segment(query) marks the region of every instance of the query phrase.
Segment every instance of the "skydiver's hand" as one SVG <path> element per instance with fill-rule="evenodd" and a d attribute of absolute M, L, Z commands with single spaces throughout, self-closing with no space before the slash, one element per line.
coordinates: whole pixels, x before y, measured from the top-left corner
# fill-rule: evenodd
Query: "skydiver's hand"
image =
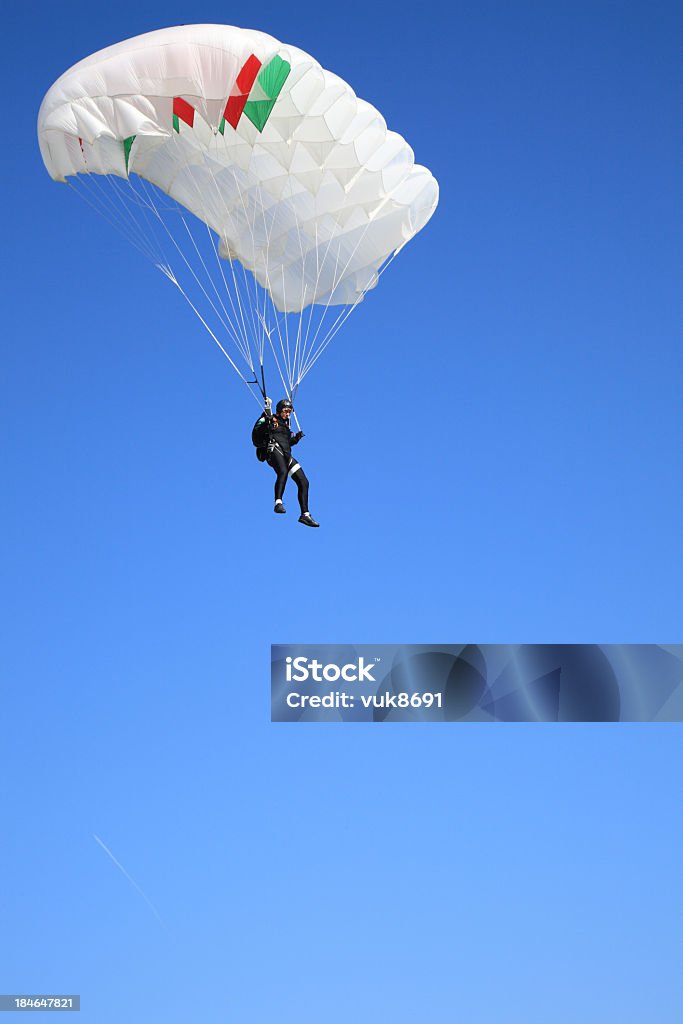
<path fill-rule="evenodd" d="M 265 411 L 268 416 L 272 416 L 272 400 L 268 397 L 266 397 L 265 402 Z"/>
<path fill-rule="evenodd" d="M 297 442 L 301 440 L 305 435 L 303 431 L 299 430 L 295 435 L 294 440 Z"/>

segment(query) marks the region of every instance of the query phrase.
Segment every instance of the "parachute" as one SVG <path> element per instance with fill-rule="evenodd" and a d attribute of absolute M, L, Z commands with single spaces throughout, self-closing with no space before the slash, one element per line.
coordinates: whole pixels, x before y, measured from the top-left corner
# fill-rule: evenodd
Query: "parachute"
<path fill-rule="evenodd" d="M 74 188 L 151 260 L 180 292 L 242 380 L 266 395 L 265 363 L 272 363 L 290 399 L 329 343 L 402 247 L 427 223 L 438 203 L 438 185 L 428 169 L 415 164 L 412 149 L 400 135 L 388 130 L 380 113 L 306 53 L 260 32 L 222 25 L 191 25 L 159 30 L 113 45 L 79 62 L 56 81 L 43 99 L 38 118 L 38 138 L 43 161 L 52 178 Z"/>

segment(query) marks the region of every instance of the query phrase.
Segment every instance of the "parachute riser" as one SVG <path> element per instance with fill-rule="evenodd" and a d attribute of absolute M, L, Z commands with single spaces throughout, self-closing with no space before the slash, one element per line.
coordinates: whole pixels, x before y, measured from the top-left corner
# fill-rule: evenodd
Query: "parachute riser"
<path fill-rule="evenodd" d="M 294 402 L 297 390 L 298 390 L 298 382 L 294 387 L 291 392 L 288 396 L 292 404 L 292 414 L 298 430 L 301 430 L 301 427 L 298 418 L 294 409 Z"/>
<path fill-rule="evenodd" d="M 245 381 L 249 387 L 256 385 L 258 387 L 264 402 L 265 403 L 267 396 L 264 368 L 262 363 L 260 367 L 261 371 L 261 380 L 260 382 L 254 371 L 254 379 L 250 381 L 246 380 Z"/>

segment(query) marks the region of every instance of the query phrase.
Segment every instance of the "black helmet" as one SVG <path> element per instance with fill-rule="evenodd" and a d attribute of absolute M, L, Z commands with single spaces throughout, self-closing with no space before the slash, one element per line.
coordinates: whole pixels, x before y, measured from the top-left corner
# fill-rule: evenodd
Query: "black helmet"
<path fill-rule="evenodd" d="M 288 399 L 281 399 L 277 404 L 276 409 L 276 413 L 279 414 L 285 409 L 290 409 L 288 410 L 293 411 L 293 407 L 292 402 Z"/>

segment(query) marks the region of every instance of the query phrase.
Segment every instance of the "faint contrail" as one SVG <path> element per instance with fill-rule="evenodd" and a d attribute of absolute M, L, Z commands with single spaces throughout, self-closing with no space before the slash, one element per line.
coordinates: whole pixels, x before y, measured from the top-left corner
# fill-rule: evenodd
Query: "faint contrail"
<path fill-rule="evenodd" d="M 94 833 L 93 837 L 128 881 L 143 898 L 150 908 L 159 922 L 163 923 L 159 914 L 152 902 L 141 888 L 130 875 L 119 861 L 115 857 L 111 851 L 101 839 Z"/>

